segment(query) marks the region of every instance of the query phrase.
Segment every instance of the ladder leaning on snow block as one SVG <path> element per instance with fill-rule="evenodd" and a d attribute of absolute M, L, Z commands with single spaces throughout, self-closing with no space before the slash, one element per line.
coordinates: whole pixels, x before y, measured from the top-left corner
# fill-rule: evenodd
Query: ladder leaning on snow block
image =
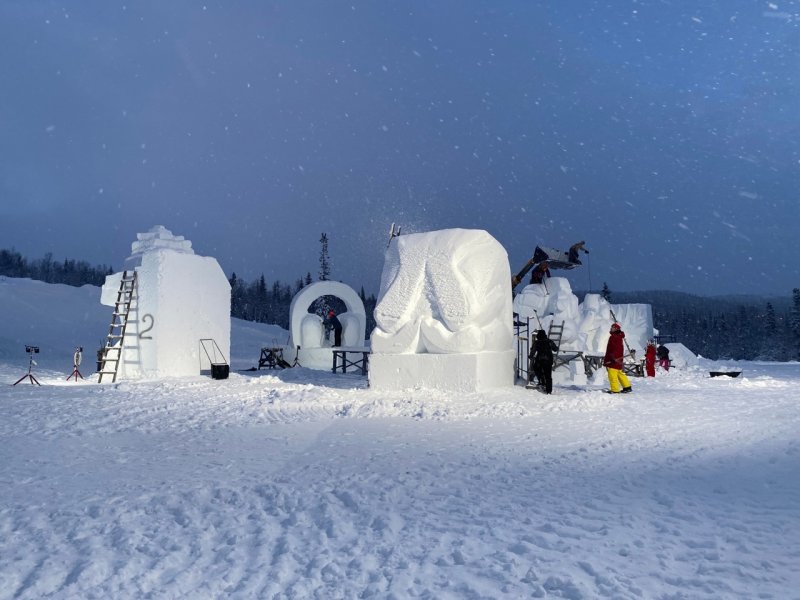
<path fill-rule="evenodd" d="M 572 361 L 581 358 L 584 352 L 578 351 L 561 351 L 561 344 L 564 327 L 564 320 L 558 325 L 551 321 L 548 331 L 548 338 L 557 346 L 554 354 L 553 371 L 559 367 L 568 365 Z"/>
<path fill-rule="evenodd" d="M 131 307 L 133 301 L 137 279 L 135 270 L 131 271 L 124 271 L 121 279 L 113 314 L 100 363 L 100 368 L 98 382 L 103 382 L 103 377 L 112 377 L 112 382 L 115 382 L 122 357 L 123 343 Z"/>

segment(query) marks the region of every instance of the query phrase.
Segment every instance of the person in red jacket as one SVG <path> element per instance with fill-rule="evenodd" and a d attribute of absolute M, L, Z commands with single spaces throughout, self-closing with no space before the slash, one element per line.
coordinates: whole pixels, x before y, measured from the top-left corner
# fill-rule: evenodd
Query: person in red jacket
<path fill-rule="evenodd" d="M 645 363 L 646 375 L 649 377 L 655 377 L 656 350 L 656 346 L 654 340 L 649 340 L 645 352 Z"/>
<path fill-rule="evenodd" d="M 632 389 L 629 379 L 623 371 L 624 357 L 624 347 L 623 347 L 625 335 L 618 323 L 612 323 L 610 330 L 610 335 L 603 363 L 607 370 L 610 387 L 610 393 L 630 393 Z"/>

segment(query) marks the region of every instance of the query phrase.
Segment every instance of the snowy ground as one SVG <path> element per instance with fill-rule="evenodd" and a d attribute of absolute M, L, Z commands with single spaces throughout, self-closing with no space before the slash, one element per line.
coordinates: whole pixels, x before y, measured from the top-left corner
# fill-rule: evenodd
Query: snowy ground
<path fill-rule="evenodd" d="M 549 397 L 520 388 L 465 398 L 430 392 L 375 393 L 362 377 L 305 370 L 237 372 L 223 382 L 201 377 L 110 385 L 65 380 L 71 365 L 44 358 L 34 372 L 43 386 L 12 385 L 27 369 L 27 355 L 12 356 L 21 335 L 40 335 L 13 312 L 36 301 L 12 302 L 27 286 L 5 295 L 0 286 L 0 479 L 0 598 L 623 598 L 800 598 L 800 408 L 797 402 L 800 364 L 710 364 L 633 381 L 635 394 L 611 397 L 598 388 L 559 388 Z M 242 369 L 258 361 L 258 339 L 281 332 L 234 321 L 233 367 Z M 709 378 L 708 371 L 725 366 L 744 370 L 740 378 Z M 58 289 L 59 306 L 70 307 L 73 291 Z"/>

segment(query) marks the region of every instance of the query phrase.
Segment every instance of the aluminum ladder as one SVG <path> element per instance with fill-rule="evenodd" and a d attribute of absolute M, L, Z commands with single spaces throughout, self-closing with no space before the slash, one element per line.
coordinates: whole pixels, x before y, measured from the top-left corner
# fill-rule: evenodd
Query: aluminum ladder
<path fill-rule="evenodd" d="M 122 359 L 123 344 L 127 325 L 136 287 L 137 279 L 136 270 L 131 271 L 124 271 L 120 282 L 111 322 L 102 355 L 99 373 L 98 383 L 102 384 L 104 377 L 112 377 L 112 383 L 116 381 L 119 365 Z"/>

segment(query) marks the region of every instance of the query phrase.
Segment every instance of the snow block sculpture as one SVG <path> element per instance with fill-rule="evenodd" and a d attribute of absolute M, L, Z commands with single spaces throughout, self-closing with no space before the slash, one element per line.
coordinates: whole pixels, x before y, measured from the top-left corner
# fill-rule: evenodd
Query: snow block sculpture
<path fill-rule="evenodd" d="M 319 298 L 325 296 L 335 296 L 345 303 L 347 311 L 336 315 L 342 325 L 342 348 L 365 347 L 366 313 L 361 297 L 351 288 L 343 283 L 332 281 L 319 281 L 306 286 L 295 295 L 290 306 L 290 340 L 283 353 L 285 359 L 291 362 L 296 358 L 300 366 L 318 370 L 331 370 L 333 354 L 331 346 L 333 338 L 326 340 L 322 317 L 308 312 L 309 307 Z"/>
<path fill-rule="evenodd" d="M 451 229 L 424 233 L 403 235 L 393 239 L 386 253 L 380 290 L 375 312 L 376 328 L 372 331 L 369 373 L 370 387 L 377 389 L 427 388 L 470 391 L 513 385 L 514 360 L 513 323 L 509 262 L 504 248 L 487 232 L 478 230 Z"/>
<path fill-rule="evenodd" d="M 525 287 L 514 299 L 514 312 L 524 317 L 531 317 L 536 329 L 543 328 L 546 332 L 552 322 L 560 326 L 563 321 L 562 348 L 571 348 L 580 344 L 578 326 L 581 316 L 578 299 L 572 292 L 569 282 L 566 278 L 554 277 L 547 279 L 546 284 L 532 284 Z"/>
<path fill-rule="evenodd" d="M 191 242 L 161 226 L 155 226 L 147 232 L 138 234 L 132 245 L 132 255 L 125 260 L 124 266 L 127 271 L 136 270 L 137 286 L 126 327 L 117 379 L 132 379 L 198 375 L 203 370 L 210 369 L 211 362 L 227 362 L 230 355 L 230 284 L 215 258 L 197 256 L 192 249 Z M 107 277 L 101 293 L 101 304 L 114 307 L 123 273 L 117 273 Z M 210 360 L 201 346 L 200 339 L 213 339 L 221 353 Z"/>
<path fill-rule="evenodd" d="M 598 294 L 586 294 L 583 303 L 573 294 L 568 279 L 553 277 L 546 279 L 545 284 L 532 284 L 525 287 L 513 300 L 514 311 L 522 321 L 528 320 L 531 333 L 540 328 L 548 332 L 551 324 L 564 325 L 560 351 L 578 351 L 588 356 L 604 356 L 610 328 L 615 316 L 626 335 L 626 343 L 635 353 L 637 361 L 643 358 L 647 340 L 653 337 L 654 331 L 651 305 L 645 304 L 610 304 Z M 563 367 L 556 369 L 553 374 L 554 383 L 587 383 L 582 361 L 576 360 Z"/>
<path fill-rule="evenodd" d="M 626 340 L 630 348 L 635 351 L 637 359 L 643 359 L 648 339 L 652 338 L 654 334 L 652 307 L 648 304 L 619 304 L 610 306 L 626 335 Z M 609 317 L 605 329 L 603 353 L 609 336 L 608 330 L 613 320 Z"/>

